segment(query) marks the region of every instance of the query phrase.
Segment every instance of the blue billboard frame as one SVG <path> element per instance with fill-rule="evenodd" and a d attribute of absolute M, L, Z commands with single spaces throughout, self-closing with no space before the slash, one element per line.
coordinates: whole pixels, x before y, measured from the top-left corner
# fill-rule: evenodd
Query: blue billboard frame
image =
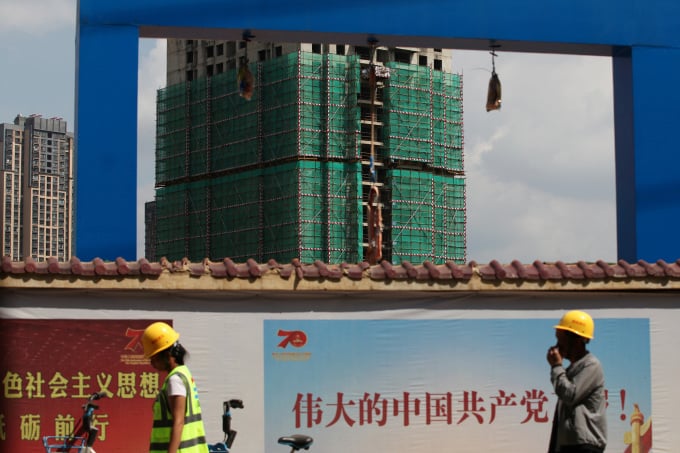
<path fill-rule="evenodd" d="M 76 256 L 81 258 L 136 259 L 137 98 L 138 44 L 139 38 L 240 39 L 244 29 L 252 30 L 259 41 L 336 42 L 364 45 L 368 36 L 378 36 L 381 44 L 476 50 L 488 50 L 490 43 L 500 44 L 503 51 L 532 52 L 610 56 L 613 62 L 618 258 L 627 260 L 674 261 L 680 257 L 680 236 L 673 231 L 680 218 L 680 155 L 676 130 L 680 125 L 680 90 L 674 89 L 680 69 L 679 3 L 662 0 L 540 2 L 536 0 L 517 2 L 496 0 L 402 1 L 375 0 L 371 2 L 353 0 L 318 2 L 310 0 L 236 2 L 231 0 L 120 0 L 113 2 L 78 0 L 76 46 Z"/>

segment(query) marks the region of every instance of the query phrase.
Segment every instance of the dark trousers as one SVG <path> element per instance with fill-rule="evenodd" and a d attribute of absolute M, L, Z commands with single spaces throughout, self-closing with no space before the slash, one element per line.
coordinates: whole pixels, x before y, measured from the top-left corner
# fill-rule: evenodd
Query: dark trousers
<path fill-rule="evenodd" d="M 594 446 L 585 444 L 580 445 L 566 446 L 561 446 L 558 453 L 603 453 L 605 449 L 598 447 Z"/>

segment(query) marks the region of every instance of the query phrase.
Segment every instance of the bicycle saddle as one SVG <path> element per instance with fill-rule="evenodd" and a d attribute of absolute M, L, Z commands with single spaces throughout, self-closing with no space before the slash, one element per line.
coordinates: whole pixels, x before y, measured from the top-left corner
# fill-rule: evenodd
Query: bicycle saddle
<path fill-rule="evenodd" d="M 296 451 L 302 449 L 308 450 L 313 442 L 313 438 L 309 436 L 300 434 L 292 434 L 294 435 L 281 437 L 277 440 L 279 444 L 287 445 Z"/>
<path fill-rule="evenodd" d="M 225 452 L 229 452 L 229 450 L 225 442 L 220 442 L 218 443 L 212 444 L 208 444 L 208 451 L 211 453 Z"/>

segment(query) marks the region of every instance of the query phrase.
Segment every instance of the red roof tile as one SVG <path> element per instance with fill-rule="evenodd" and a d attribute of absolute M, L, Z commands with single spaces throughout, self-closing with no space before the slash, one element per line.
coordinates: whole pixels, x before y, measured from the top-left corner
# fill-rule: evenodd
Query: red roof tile
<path fill-rule="evenodd" d="M 530 264 L 524 264 L 515 259 L 507 265 L 494 260 L 486 264 L 479 264 L 473 261 L 467 264 L 457 264 L 450 262 L 435 264 L 427 261 L 420 264 L 415 264 L 405 261 L 398 265 L 385 261 L 373 266 L 365 262 L 350 264 L 329 264 L 318 261 L 311 263 L 301 263 L 297 258 L 288 263 L 278 263 L 274 259 L 262 264 L 250 259 L 243 263 L 236 263 L 229 258 L 219 261 L 204 260 L 200 262 L 191 262 L 187 259 L 171 262 L 164 258 L 157 262 L 150 262 L 143 258 L 137 261 L 127 261 L 119 257 L 114 261 L 105 261 L 97 257 L 89 262 L 83 262 L 75 257 L 67 262 L 60 262 L 53 258 L 40 262 L 30 258 L 17 263 L 5 255 L 2 259 L 2 274 L 33 275 L 68 275 L 84 277 L 117 277 L 138 278 L 142 276 L 157 276 L 165 272 L 174 273 L 186 272 L 192 277 L 211 276 L 217 279 L 257 279 L 268 273 L 276 273 L 283 279 L 288 279 L 294 274 L 297 279 L 316 279 L 339 280 L 345 278 L 352 280 L 369 279 L 373 280 L 458 281 L 467 282 L 476 274 L 485 282 L 504 281 L 519 283 L 543 281 L 548 282 L 572 281 L 585 283 L 615 279 L 680 279 L 680 260 L 670 263 L 660 260 L 653 264 L 642 260 L 631 264 L 621 259 L 611 264 L 603 261 L 567 263 L 560 261 L 550 263 L 537 260 Z"/>

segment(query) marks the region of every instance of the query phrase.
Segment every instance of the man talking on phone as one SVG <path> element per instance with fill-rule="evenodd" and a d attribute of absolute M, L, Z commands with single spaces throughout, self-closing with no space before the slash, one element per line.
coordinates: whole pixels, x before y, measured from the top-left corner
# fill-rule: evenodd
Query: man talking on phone
<path fill-rule="evenodd" d="M 604 371 L 600 362 L 586 347 L 590 340 L 594 338 L 594 323 L 590 315 L 582 311 L 574 310 L 566 313 L 555 327 L 557 344 L 549 348 L 546 357 L 551 367 L 550 378 L 558 399 L 556 408 L 548 453 L 603 453 L 606 446 L 607 432 Z M 563 359 L 569 360 L 569 366 L 564 368 Z"/>

